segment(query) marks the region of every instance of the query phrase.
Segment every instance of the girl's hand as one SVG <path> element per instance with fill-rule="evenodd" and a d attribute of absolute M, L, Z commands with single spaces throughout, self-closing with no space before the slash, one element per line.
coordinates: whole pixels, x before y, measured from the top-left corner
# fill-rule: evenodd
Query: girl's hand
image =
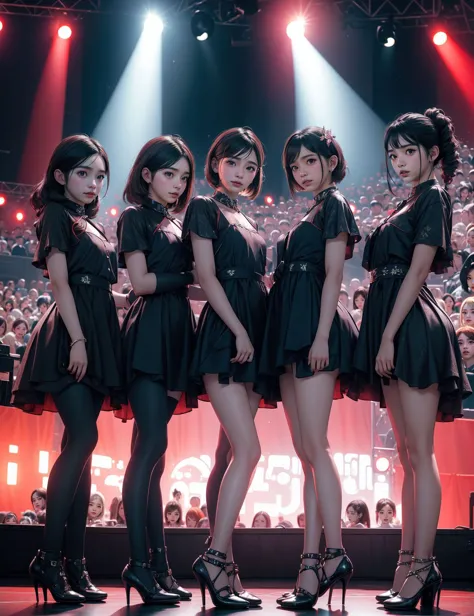
<path fill-rule="evenodd" d="M 376 358 L 375 365 L 375 370 L 379 376 L 384 377 L 391 378 L 394 368 L 394 342 L 385 338 L 383 338 Z"/>
<path fill-rule="evenodd" d="M 252 344 L 246 331 L 243 329 L 242 333 L 236 336 L 236 345 L 237 353 L 235 357 L 231 359 L 231 363 L 239 363 L 252 362 L 254 355 L 254 349 Z"/>
<path fill-rule="evenodd" d="M 75 343 L 70 350 L 70 360 L 68 368 L 68 372 L 74 376 L 79 383 L 86 374 L 88 363 L 85 341 L 82 340 Z"/>
<path fill-rule="evenodd" d="M 329 355 L 328 340 L 323 339 L 317 335 L 316 335 L 315 339 L 309 353 L 308 359 L 308 363 L 310 366 L 313 373 L 317 371 L 322 370 L 328 366 L 329 362 Z"/>

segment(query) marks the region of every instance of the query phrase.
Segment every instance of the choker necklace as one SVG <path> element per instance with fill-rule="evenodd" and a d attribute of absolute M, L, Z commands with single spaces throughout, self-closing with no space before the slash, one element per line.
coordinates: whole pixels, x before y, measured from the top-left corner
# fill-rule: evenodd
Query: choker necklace
<path fill-rule="evenodd" d="M 78 204 L 68 199 L 65 203 L 66 207 L 76 215 L 79 216 L 84 217 L 86 214 L 86 207 L 83 205 Z"/>
<path fill-rule="evenodd" d="M 221 203 L 226 206 L 238 212 L 240 212 L 237 199 L 232 199 L 225 194 L 225 193 L 218 191 L 213 195 L 213 198 Z"/>
<path fill-rule="evenodd" d="M 332 186 L 320 192 L 315 198 L 314 197 L 313 203 L 309 209 L 307 210 L 307 214 L 311 212 L 315 207 L 325 200 L 326 197 L 333 192 L 337 190 L 337 187 Z"/>
<path fill-rule="evenodd" d="M 173 219 L 168 210 L 164 205 L 156 201 L 151 199 L 147 199 L 144 203 L 144 205 L 150 207 L 148 208 L 152 209 L 158 213 L 171 220 Z"/>

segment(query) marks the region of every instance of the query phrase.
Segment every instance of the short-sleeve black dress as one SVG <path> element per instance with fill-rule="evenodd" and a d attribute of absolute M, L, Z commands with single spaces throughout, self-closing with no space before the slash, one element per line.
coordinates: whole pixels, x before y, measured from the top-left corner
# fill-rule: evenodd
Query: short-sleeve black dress
<path fill-rule="evenodd" d="M 453 256 L 450 239 L 452 224 L 451 214 L 452 210 L 449 195 L 435 180 L 430 180 L 417 186 L 407 201 L 403 201 L 394 213 L 380 224 L 367 239 L 362 266 L 371 273 L 371 282 L 364 308 L 359 338 L 354 360 L 360 385 L 369 398 L 385 406 L 381 379 L 375 371 L 375 362 L 380 346 L 383 333 L 392 311 L 403 280 L 410 266 L 415 246 L 421 244 L 438 247 L 431 269 L 434 273 L 443 273 L 452 263 Z M 412 387 L 423 389 L 437 383 L 440 394 L 437 421 L 450 421 L 462 415 L 462 399 L 470 394 L 471 390 L 464 370 L 454 327 L 449 317 L 438 305 L 428 287 L 424 284 L 417 299 L 397 332 L 394 342 L 395 353 L 394 358 L 395 367 L 392 378 L 402 380 Z"/>
<path fill-rule="evenodd" d="M 208 302 L 204 307 L 198 323 L 196 347 L 191 367 L 191 373 L 198 386 L 203 388 L 202 374 L 217 374 L 220 383 L 228 384 L 231 380 L 243 383 L 247 382 L 254 383 L 254 389 L 263 396 L 260 406 L 272 408 L 276 405 L 262 388 L 258 378 L 258 368 L 267 313 L 267 292 L 263 279 L 266 261 L 266 244 L 251 221 L 244 225 L 229 222 L 220 205 L 215 199 L 208 197 L 196 197 L 189 204 L 183 224 L 183 240 L 191 246 L 191 231 L 202 238 L 212 240 L 217 278 L 221 284 L 234 311 L 246 330 L 255 351 L 253 361 L 244 363 L 231 363 L 231 359 L 236 355 L 235 337 Z M 200 399 L 208 400 L 207 394 L 201 394 Z"/>
<path fill-rule="evenodd" d="M 107 239 L 100 225 L 87 218 L 83 207 L 65 199 L 47 203 L 36 225 L 38 244 L 33 261 L 34 266 L 46 271 L 46 258 L 54 247 L 66 255 L 69 280 L 83 334 L 87 341 L 86 346 L 88 361 L 87 372 L 82 382 L 104 396 L 103 410 L 119 409 L 124 399 L 122 391 L 122 368 L 120 330 L 111 287 L 117 280 L 117 259 L 114 247 Z M 57 411 L 51 394 L 60 392 L 77 380 L 67 372 L 69 361 L 71 339 L 54 301 L 34 330 L 28 343 L 13 390 L 12 404 L 27 412 L 39 415 L 45 410 Z"/>
<path fill-rule="evenodd" d="M 182 414 L 197 406 L 197 399 L 190 394 L 189 368 L 194 347 L 195 323 L 188 296 L 187 285 L 175 290 L 157 294 L 138 297 L 128 311 L 121 328 L 125 369 L 125 384 L 128 389 L 135 377 L 142 374 L 162 383 L 167 390 L 184 392 L 174 414 Z M 125 254 L 140 251 L 144 253 L 148 271 L 155 274 L 158 279 L 163 274 L 188 272 L 192 271 L 192 252 L 181 240 L 181 223 L 172 217 L 168 218 L 163 206 L 151 200 L 145 200 L 141 206 L 130 206 L 122 213 L 117 226 L 119 245 L 119 267 L 126 267 Z M 134 418 L 132 409 L 128 406 L 114 414 L 123 421 Z"/>
<path fill-rule="evenodd" d="M 342 194 L 332 186 L 318 195 L 312 208 L 305 219 L 298 223 L 287 235 L 281 254 L 281 260 L 275 274 L 275 283 L 270 294 L 269 314 L 265 331 L 260 371 L 263 377 L 278 377 L 285 372 L 285 366 L 296 364 L 296 378 L 305 378 L 313 375 L 308 362 L 308 355 L 316 335 L 320 317 L 322 290 L 325 278 L 325 249 L 327 240 L 336 238 L 340 233 L 348 233 L 346 260 L 352 257 L 354 244 L 361 239 L 352 211 Z M 358 333 L 357 326 L 346 308 L 338 302 L 328 341 L 329 353 L 329 363 L 324 371 L 339 371 L 333 398 L 338 399 L 352 391 L 350 386 L 353 370 L 353 359 Z"/>

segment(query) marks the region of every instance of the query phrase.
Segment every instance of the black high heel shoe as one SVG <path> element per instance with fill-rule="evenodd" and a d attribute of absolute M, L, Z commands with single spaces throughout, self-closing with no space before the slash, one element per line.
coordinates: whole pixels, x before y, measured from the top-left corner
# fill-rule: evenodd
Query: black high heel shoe
<path fill-rule="evenodd" d="M 321 554 L 317 553 L 303 553 L 300 559 L 311 559 L 316 560 L 316 565 L 309 565 L 301 563 L 298 575 L 299 575 L 305 571 L 313 571 L 318 581 L 318 590 L 313 594 L 301 587 L 297 587 L 294 594 L 284 599 L 276 600 L 283 609 L 294 610 L 312 609 L 318 600 L 321 581 L 321 577 L 319 573 L 322 569 L 322 561 Z"/>
<path fill-rule="evenodd" d="M 375 598 L 378 603 L 383 603 L 387 600 L 397 596 L 399 593 L 392 588 L 385 592 L 375 596 Z M 398 550 L 399 557 L 406 555 L 413 556 L 414 554 L 413 550 Z M 411 559 L 406 561 L 402 561 L 399 559 L 395 567 L 404 566 L 411 566 Z"/>
<path fill-rule="evenodd" d="M 39 603 L 38 587 L 42 586 L 44 601 L 47 602 L 47 591 L 49 590 L 54 600 L 59 603 L 72 603 L 76 604 L 85 602 L 84 596 L 72 590 L 70 586 L 63 568 L 61 553 L 44 552 L 39 550 L 37 554 L 31 563 L 29 569 L 30 575 L 33 579 L 36 597 L 36 602 Z"/>
<path fill-rule="evenodd" d="M 92 583 L 88 572 L 86 568 L 86 560 L 85 558 L 76 560 L 66 559 L 65 562 L 65 571 L 72 590 L 84 596 L 86 602 L 94 602 L 105 601 L 109 595 L 105 592 L 100 590 Z"/>
<path fill-rule="evenodd" d="M 178 584 L 177 580 L 173 577 L 171 568 L 164 571 L 160 571 L 156 569 L 156 557 L 164 552 L 166 555 L 167 548 L 162 548 L 150 549 L 150 558 L 149 563 L 151 571 L 158 585 L 165 591 L 169 593 L 177 594 L 181 600 L 191 600 L 192 596 L 191 592 L 186 590 Z"/>
<path fill-rule="evenodd" d="M 202 597 L 202 606 L 205 607 L 205 588 L 207 587 L 213 603 L 216 608 L 225 609 L 248 609 L 250 606 L 249 602 L 234 594 L 231 588 L 228 584 L 216 590 L 215 583 L 222 572 L 227 576 L 225 570 L 227 554 L 208 548 L 204 554 L 197 558 L 193 565 L 193 572 L 200 586 Z M 205 564 L 206 562 L 220 569 L 213 580 Z M 211 556 L 219 557 L 222 560 L 217 560 Z M 220 596 L 225 591 L 227 595 Z"/>
<path fill-rule="evenodd" d="M 341 557 L 343 557 L 334 573 L 328 577 L 323 569 L 323 575 L 320 583 L 319 594 L 321 598 L 329 589 L 329 595 L 328 604 L 331 604 L 333 587 L 340 582 L 342 586 L 342 605 L 345 605 L 346 588 L 353 574 L 353 567 L 352 563 L 346 554 L 345 549 L 326 548 L 323 563 L 323 567 L 326 561 Z"/>
<path fill-rule="evenodd" d="M 412 563 L 425 565 L 408 573 L 407 578 L 414 576 L 421 582 L 421 588 L 412 597 L 404 598 L 399 594 L 395 597 L 384 602 L 383 607 L 389 611 L 414 610 L 421 598 L 421 607 L 433 609 L 436 596 L 437 598 L 436 604 L 439 609 L 439 605 L 442 582 L 442 577 L 437 566 L 435 557 L 425 559 L 412 557 Z M 424 581 L 420 574 L 422 571 L 428 571 L 428 575 Z"/>
<path fill-rule="evenodd" d="M 261 605 L 262 601 L 260 598 L 245 590 L 238 592 L 235 589 L 235 578 L 239 573 L 239 569 L 238 565 L 234 562 L 225 562 L 226 572 L 229 577 L 229 584 L 233 593 L 237 596 L 245 600 L 249 603 L 249 607 L 257 607 Z M 231 567 L 230 571 L 226 571 L 228 567 Z M 233 578 L 231 582 L 231 577 Z"/>
<path fill-rule="evenodd" d="M 126 591 L 127 605 L 130 606 L 130 588 L 135 588 L 140 595 L 143 603 L 157 605 L 174 604 L 178 603 L 180 599 L 178 595 L 173 593 L 169 593 L 163 590 L 157 585 L 151 572 L 149 564 L 142 562 L 130 559 L 128 564 L 125 567 L 122 573 L 122 580 Z M 151 584 L 148 585 L 140 579 L 134 571 L 134 569 L 142 569 L 150 571 Z"/>

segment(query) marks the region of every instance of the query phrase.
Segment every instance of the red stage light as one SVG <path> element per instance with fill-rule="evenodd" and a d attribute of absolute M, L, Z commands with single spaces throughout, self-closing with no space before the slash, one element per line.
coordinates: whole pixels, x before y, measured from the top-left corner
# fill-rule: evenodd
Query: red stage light
<path fill-rule="evenodd" d="M 389 469 L 390 465 L 390 462 L 388 458 L 384 457 L 380 457 L 376 459 L 375 464 L 376 470 L 379 472 L 385 472 Z"/>
<path fill-rule="evenodd" d="M 6 197 L 5 197 L 2 195 L 0 195 L 0 206 L 3 206 L 6 202 Z"/>
<path fill-rule="evenodd" d="M 72 34 L 72 31 L 70 27 L 66 25 L 62 25 L 58 30 L 58 35 L 60 38 L 65 40 L 70 38 Z"/>
<path fill-rule="evenodd" d="M 272 205 L 273 203 L 273 198 L 271 196 L 267 196 L 266 198 L 265 196 L 265 203 L 268 205 Z"/>
<path fill-rule="evenodd" d="M 442 46 L 443 45 L 447 42 L 448 38 L 447 33 L 443 31 L 439 31 L 434 34 L 433 39 L 433 43 L 438 46 Z"/>
<path fill-rule="evenodd" d="M 118 215 L 118 209 L 114 207 L 113 207 L 109 210 L 109 214 L 114 217 Z"/>
<path fill-rule="evenodd" d="M 3 23 L 0 19 L 0 32 L 3 28 Z"/>
<path fill-rule="evenodd" d="M 16 220 L 20 222 L 24 220 L 24 213 L 20 211 L 18 211 L 15 216 Z"/>

